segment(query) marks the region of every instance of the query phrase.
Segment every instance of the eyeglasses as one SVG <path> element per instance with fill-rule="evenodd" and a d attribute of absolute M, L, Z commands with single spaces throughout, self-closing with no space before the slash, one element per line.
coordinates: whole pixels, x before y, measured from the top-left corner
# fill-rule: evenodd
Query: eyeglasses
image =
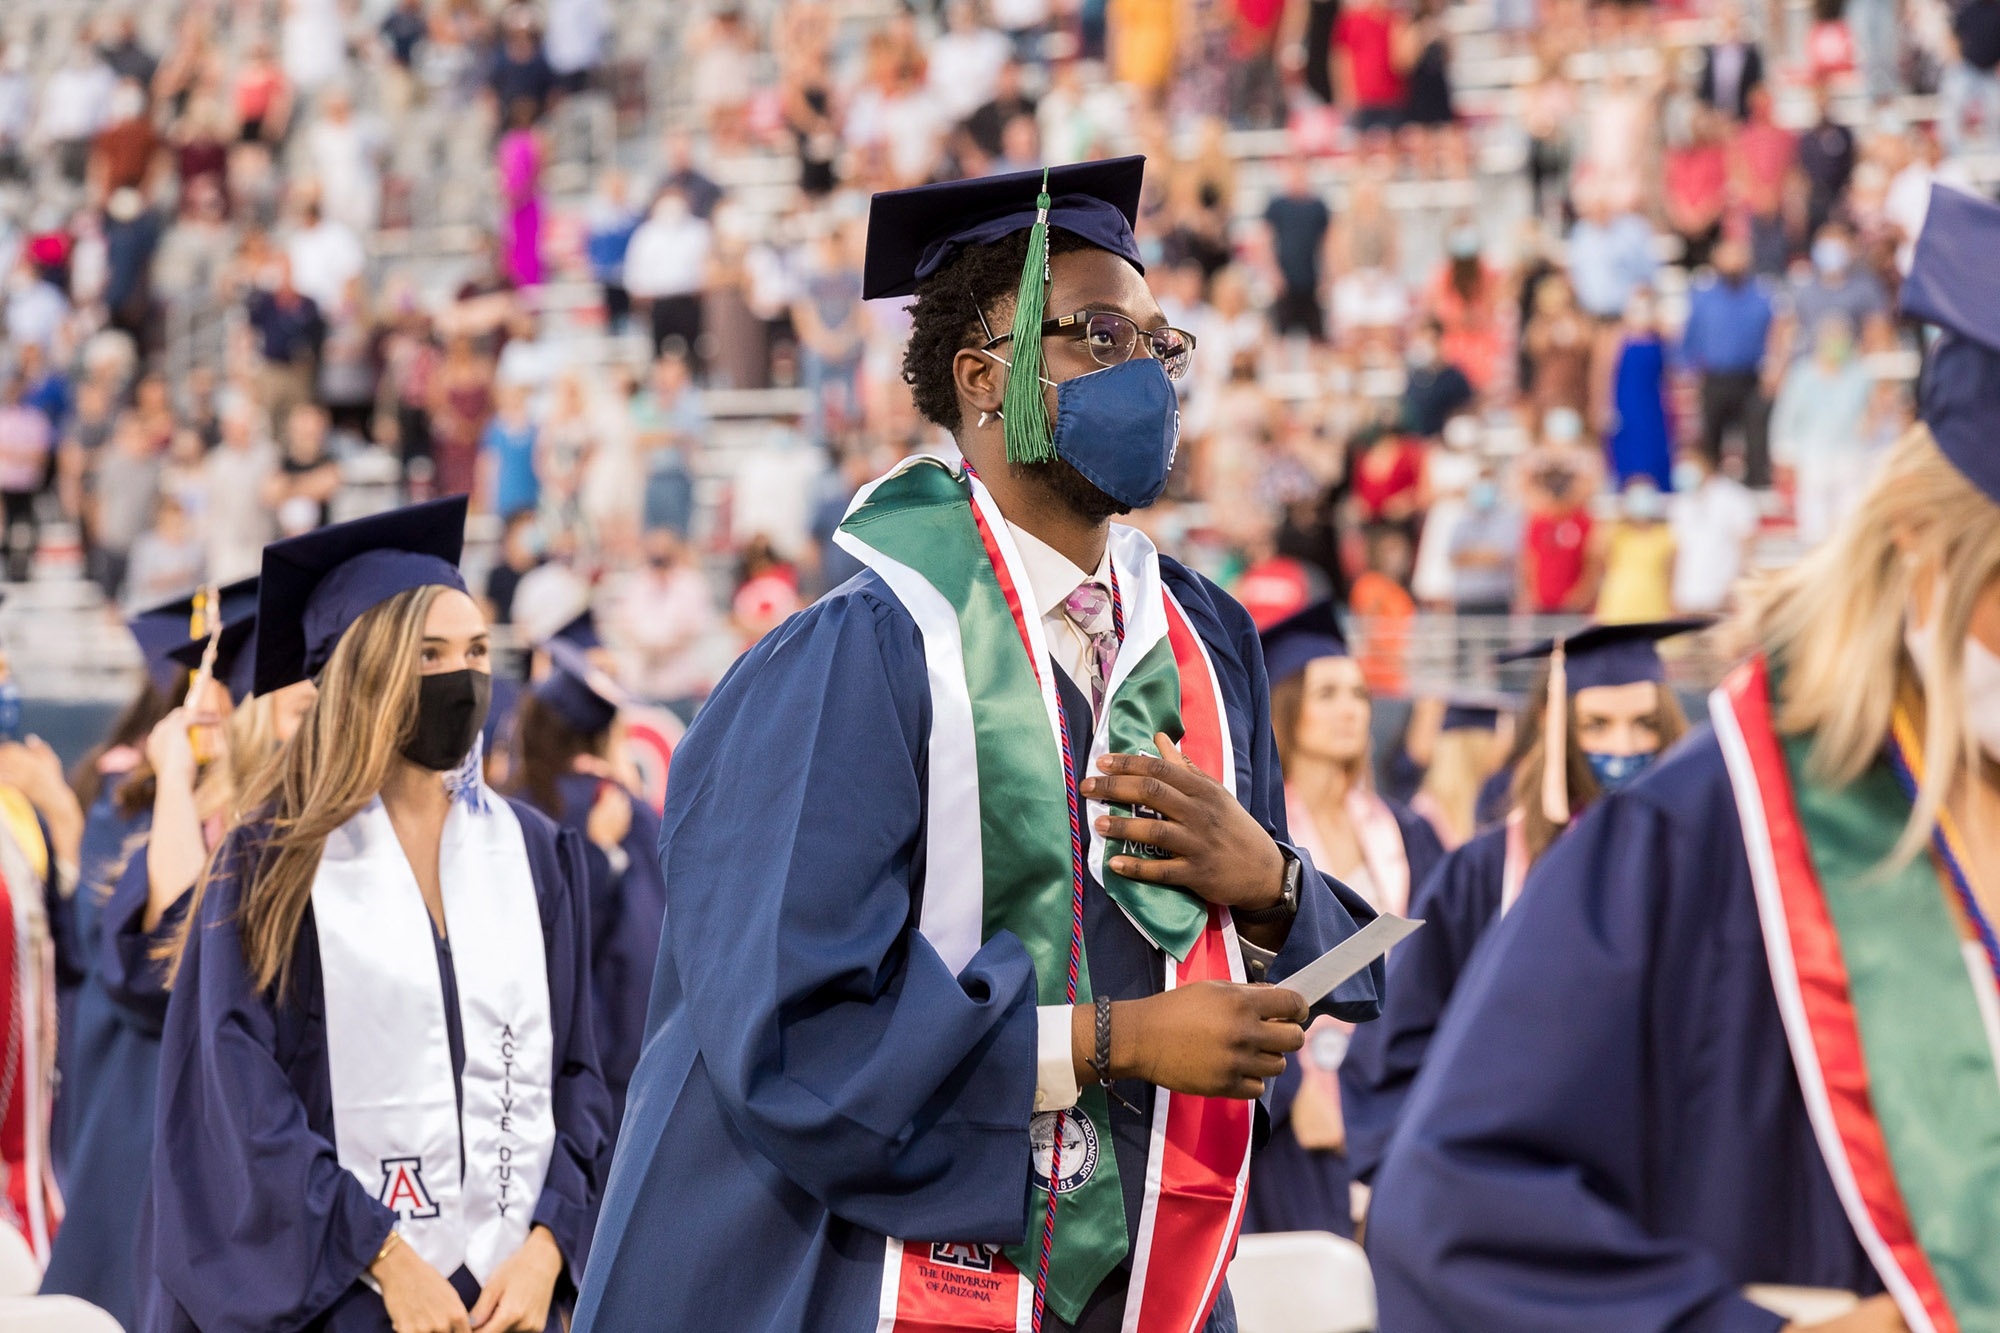
<path fill-rule="evenodd" d="M 1144 331 L 1127 316 L 1108 311 L 1086 310 L 1042 321 L 1041 335 L 1081 338 L 1095 361 L 1104 367 L 1116 366 L 1130 359 L 1143 341 L 1147 354 L 1160 362 L 1169 380 L 1180 380 L 1188 371 L 1197 342 L 1193 335 L 1170 326 Z M 1011 332 L 992 338 L 985 346 L 986 351 L 1013 337 Z"/>

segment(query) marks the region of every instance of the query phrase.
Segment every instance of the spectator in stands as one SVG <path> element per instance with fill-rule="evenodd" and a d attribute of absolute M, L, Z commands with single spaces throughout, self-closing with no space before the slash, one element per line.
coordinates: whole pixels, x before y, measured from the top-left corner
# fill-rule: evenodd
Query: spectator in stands
<path fill-rule="evenodd" d="M 828 229 L 814 241 L 812 265 L 793 310 L 793 323 L 799 337 L 801 385 L 813 398 L 807 425 L 815 443 L 824 445 L 832 429 L 854 421 L 858 416 L 857 377 L 864 348 L 866 312 L 861 296 L 862 277 L 859 265 L 862 237 L 855 228 Z"/>
<path fill-rule="evenodd" d="M 1560 409 L 1580 414 L 1587 410 L 1590 384 L 1590 363 L 1594 330 L 1577 306 L 1575 292 L 1567 275 L 1557 272 L 1545 277 L 1534 292 L 1535 310 L 1521 337 L 1530 375 L 1530 430 L 1543 431 L 1548 416 Z"/>
<path fill-rule="evenodd" d="M 1640 291 L 1628 305 L 1621 336 L 1612 366 L 1612 398 L 1610 419 L 1605 433 L 1614 484 L 1623 490 L 1637 476 L 1650 479 L 1657 492 L 1670 487 L 1671 429 L 1666 404 L 1666 357 L 1651 291 Z"/>
<path fill-rule="evenodd" d="M 1789 262 L 1791 241 L 1787 230 L 1786 197 L 1797 163 L 1797 136 L 1773 122 L 1770 89 L 1758 88 L 1750 94 L 1747 120 L 1736 132 L 1730 146 L 1730 170 L 1739 201 L 1748 216 L 1752 273 L 1780 276 Z"/>
<path fill-rule="evenodd" d="M 323 410 L 313 403 L 301 403 L 290 408 L 285 425 L 284 449 L 276 471 L 269 477 L 264 492 L 266 504 L 275 517 L 280 537 L 295 536 L 331 522 L 333 500 L 341 486 L 339 463 L 327 452 L 328 420 Z"/>
<path fill-rule="evenodd" d="M 1007 59 L 998 69 L 991 97 L 975 108 L 964 120 L 962 130 L 971 147 L 981 158 L 994 159 L 1002 157 L 1004 149 L 1002 137 L 1007 125 L 1023 115 L 1032 120 L 1037 115 L 1038 101 L 1024 91 L 1022 66 L 1017 59 Z"/>
<path fill-rule="evenodd" d="M 1671 587 L 1675 558 L 1675 538 L 1667 520 L 1665 498 L 1649 476 L 1634 477 L 1621 494 L 1621 512 L 1616 520 L 1600 530 L 1602 578 L 1596 601 L 1595 619 L 1604 623 L 1631 623 L 1664 619 L 1671 613 Z"/>
<path fill-rule="evenodd" d="M 1281 286 L 1272 308 L 1272 324 L 1279 337 L 1300 333 L 1316 343 L 1325 340 L 1325 313 L 1321 292 L 1323 258 L 1332 217 L 1330 209 L 1311 186 L 1304 157 L 1294 154 L 1286 159 L 1282 168 L 1282 192 L 1268 202 L 1263 217 Z"/>
<path fill-rule="evenodd" d="M 1355 0 L 1340 13 L 1333 31 L 1334 58 L 1333 67 L 1337 101 L 1357 130 L 1365 133 L 1394 131 L 1403 123 L 1407 95 L 1406 74 L 1416 53 L 1410 49 L 1410 29 L 1404 17 L 1385 0 Z"/>
<path fill-rule="evenodd" d="M 39 534 L 33 503 L 48 474 L 54 434 L 50 420 L 42 410 L 24 401 L 27 383 L 17 374 L 0 387 L 0 507 L 0 523 L 4 524 L 0 545 L 4 545 L 7 578 L 19 582 L 27 577 Z"/>
<path fill-rule="evenodd" d="M 1786 372 L 1771 414 L 1771 452 L 1775 463 L 1790 469 L 1795 477 L 1797 529 L 1802 540 L 1816 543 L 1827 536 L 1865 488 L 1872 456 L 1861 428 L 1872 390 L 1871 376 L 1855 351 L 1853 324 L 1843 313 L 1830 309 L 1812 325 L 1812 352 L 1794 362 Z"/>
<path fill-rule="evenodd" d="M 646 221 L 635 230 L 626 253 L 625 285 L 636 305 L 646 310 L 656 357 L 673 344 L 699 374 L 702 363 L 703 316 L 701 294 L 706 277 L 712 238 L 710 225 L 692 212 L 687 196 L 679 187 L 669 187 L 660 195 Z"/>
<path fill-rule="evenodd" d="M 1802 135 L 1798 143 L 1798 162 L 1809 183 L 1807 207 L 1806 234 L 1815 237 L 1832 215 L 1845 192 L 1856 162 L 1856 144 L 1851 130 L 1833 119 L 1830 91 L 1822 84 L 1814 89 L 1818 115 L 1815 124 Z"/>
<path fill-rule="evenodd" d="M 137 188 L 125 187 L 115 191 L 106 202 L 102 232 L 106 267 L 103 300 L 111 326 L 128 334 L 145 349 L 154 347 L 156 340 L 152 324 L 154 302 L 152 265 L 168 223 L 162 210 L 148 206 Z"/>
<path fill-rule="evenodd" d="M 1692 110 L 1687 141 L 1670 149 L 1666 155 L 1664 175 L 1665 206 L 1669 226 L 1681 242 L 1680 266 L 1691 271 L 1707 265 L 1721 234 L 1725 209 L 1730 201 L 1729 156 L 1724 137 L 1726 121 L 1722 113 L 1700 105 Z"/>
<path fill-rule="evenodd" d="M 703 117 L 706 129 L 717 141 L 734 147 L 744 135 L 747 107 L 755 85 L 756 38 L 741 10 L 727 0 L 704 21 L 696 24 L 687 46 L 693 62 L 688 77 L 693 100 Z"/>
<path fill-rule="evenodd" d="M 1504 495 L 1497 476 L 1490 464 L 1481 467 L 1479 475 L 1466 492 L 1465 508 L 1452 531 L 1450 549 L 1452 605 L 1457 615 L 1506 615 L 1514 605 L 1518 585 L 1517 566 L 1524 538 L 1524 520 L 1518 507 Z"/>
<path fill-rule="evenodd" d="M 540 497 L 536 462 L 537 428 L 529 412 L 528 390 L 524 384 L 502 381 L 496 395 L 496 410 L 485 426 L 480 439 L 479 484 L 475 492 L 476 506 L 506 519 L 520 512 L 536 510 Z"/>
<path fill-rule="evenodd" d="M 135 16 L 128 12 L 115 15 L 106 21 L 98 45 L 98 55 L 119 78 L 132 81 L 144 90 L 152 85 L 159 62 L 139 41 Z"/>
<path fill-rule="evenodd" d="M 1952 22 L 1955 50 L 1944 71 L 1940 90 L 1943 100 L 1937 126 L 1945 147 L 1953 156 L 1971 149 L 1992 149 L 2000 144 L 2000 77 L 1996 77 L 1996 67 L 2000 67 L 2000 0 L 1969 0 L 1956 7 Z"/>
<path fill-rule="evenodd" d="M 610 332 L 624 332 L 630 317 L 631 298 L 624 284 L 627 249 L 642 216 L 630 203 L 628 182 L 625 173 L 614 166 L 601 171 L 585 213 L 585 256 L 592 277 L 599 285 Z"/>
<path fill-rule="evenodd" d="M 92 198 L 105 199 L 118 189 L 145 189 L 163 144 L 153 122 L 143 85 L 130 77 L 121 79 L 113 89 L 105 112 L 105 123 L 92 140 L 86 179 Z"/>
<path fill-rule="evenodd" d="M 1762 86 L 1764 74 L 1762 53 L 1758 45 L 1743 36 L 1741 15 L 1734 2 L 1724 7 L 1718 21 L 1717 41 L 1703 48 L 1697 95 L 1704 104 L 1739 122 L 1748 118 L 1753 93 Z"/>
<path fill-rule="evenodd" d="M 248 319 L 256 334 L 261 361 L 259 395 L 270 413 L 273 432 L 280 431 L 294 406 L 311 400 L 319 345 L 326 331 L 318 304 L 294 285 L 291 260 L 276 255 L 271 266 L 272 286 L 253 289 L 247 300 Z"/>
<path fill-rule="evenodd" d="M 494 370 L 492 362 L 481 354 L 471 337 L 458 333 L 448 340 L 444 357 L 430 380 L 430 432 L 436 495 L 471 493 L 475 479 L 478 444 L 494 406 Z"/>
<path fill-rule="evenodd" d="M 556 78 L 556 90 L 567 93 L 583 91 L 601 62 L 605 43 L 610 31 L 610 0 L 549 0 L 546 11 L 548 26 L 544 41 L 545 56 Z"/>
<path fill-rule="evenodd" d="M 266 500 L 270 482 L 279 465 L 278 451 L 267 435 L 260 413 L 246 395 L 234 394 L 220 412 L 221 441 L 206 457 L 204 468 L 208 502 L 203 524 L 207 545 L 207 569 L 216 583 L 228 583 L 255 574 L 260 567 L 262 547 L 276 537 L 276 527 Z"/>
<path fill-rule="evenodd" d="M 494 103 L 504 119 L 517 102 L 526 101 L 537 118 L 544 112 L 558 79 L 545 54 L 540 34 L 535 27 L 532 10 L 522 5 L 509 8 L 503 23 L 503 37 L 485 81 Z"/>
<path fill-rule="evenodd" d="M 134 540 L 130 554 L 123 605 L 128 615 L 190 593 L 205 581 L 205 544 L 191 522 L 181 499 L 170 493 L 159 496 L 151 526 Z"/>
<path fill-rule="evenodd" d="M 87 526 L 91 574 L 107 598 L 116 601 L 123 586 L 132 545 L 150 523 L 157 496 L 162 452 L 137 412 L 126 412 L 118 418 L 107 446 L 95 452 L 87 486 Z"/>
<path fill-rule="evenodd" d="M 43 87 L 35 132 L 36 140 L 53 148 L 62 174 L 74 186 L 85 182 L 93 139 L 106 120 L 117 77 L 88 40 L 70 43 L 63 62 L 51 73 Z"/>
<path fill-rule="evenodd" d="M 610 593 L 612 637 L 624 648 L 629 680 L 637 690 L 687 717 L 714 680 L 706 646 L 722 623 L 713 591 L 681 534 L 664 527 L 649 531 L 644 538 L 645 563 L 617 579 Z"/>
<path fill-rule="evenodd" d="M 1658 265 L 1654 230 L 1641 214 L 1632 209 L 1616 210 L 1612 191 L 1601 185 L 1581 185 L 1576 193 L 1580 215 L 1568 238 L 1569 271 L 1579 309 L 1594 318 L 1607 321 L 1620 318 L 1634 290 L 1652 285 Z"/>
<path fill-rule="evenodd" d="M 395 6 L 380 24 L 379 32 L 393 65 L 403 73 L 403 77 L 412 77 L 420 49 L 428 36 L 430 25 L 424 11 L 426 0 L 396 0 Z"/>
<path fill-rule="evenodd" d="M 1454 225 L 1446 237 L 1446 255 L 1428 289 L 1427 302 L 1439 325 L 1438 342 L 1443 359 L 1458 368 L 1475 389 L 1484 392 L 1494 387 L 1508 339 L 1502 320 L 1505 307 L 1502 276 L 1483 260 L 1479 229 L 1469 219 Z"/>
<path fill-rule="evenodd" d="M 642 523 L 648 533 L 664 528 L 686 536 L 691 525 L 693 498 L 689 456 L 705 431 L 708 418 L 702 406 L 700 391 L 693 386 L 686 356 L 669 351 L 654 363 L 649 387 L 632 398 L 631 412 L 636 444 L 644 464 L 645 488 Z"/>
<path fill-rule="evenodd" d="M 1401 428 L 1422 439 L 1433 439 L 1442 432 L 1447 421 L 1474 400 L 1474 388 L 1460 368 L 1446 359 L 1442 348 L 1443 326 L 1436 318 L 1430 318 L 1411 336 L 1405 347 L 1405 384 L 1399 412 Z"/>
<path fill-rule="evenodd" d="M 1677 614 L 1715 613 L 1726 609 L 1732 587 L 1749 564 L 1750 554 L 1760 526 L 1756 499 L 1746 487 L 1713 469 L 1702 452 L 1684 453 L 1674 466 L 1674 492 L 1669 503 L 1669 521 L 1674 536 L 1675 562 L 1672 586 L 1672 607 Z"/>
<path fill-rule="evenodd" d="M 24 181 L 29 173 L 27 146 L 35 121 L 35 86 L 28 68 L 28 48 L 26 42 L 0 40 L 0 181 Z"/>
<path fill-rule="evenodd" d="M 1770 485 L 1767 439 L 1768 405 L 1763 389 L 1763 371 L 1773 318 L 1773 304 L 1759 280 L 1750 276 L 1748 246 L 1732 238 L 1717 246 L 1714 273 L 1696 279 L 1680 347 L 1680 361 L 1698 376 L 1702 428 L 1699 442 L 1709 471 L 1719 470 L 1725 436 L 1734 429 L 1742 432 L 1744 480 L 1759 488 Z"/>
<path fill-rule="evenodd" d="M 1578 470 L 1553 461 L 1532 476 L 1530 513 L 1526 524 L 1519 566 L 1521 580 L 1520 609 L 1533 614 L 1583 614 L 1596 602 L 1600 570 L 1597 549 L 1593 542 L 1588 490 Z"/>
<path fill-rule="evenodd" d="M 1001 70 L 1011 62 L 1012 47 L 1004 35 L 984 25 L 976 0 L 949 0 L 943 7 L 945 29 L 929 45 L 927 78 L 933 101 L 952 122 L 961 122 L 994 98 L 1000 87 Z"/>
<path fill-rule="evenodd" d="M 661 139 L 662 168 L 653 190 L 654 199 L 667 190 L 677 189 L 683 194 L 692 215 L 705 221 L 711 221 L 716 207 L 723 197 L 723 189 L 696 165 L 695 141 L 686 131 L 675 129 L 667 132 Z"/>
<path fill-rule="evenodd" d="M 517 289 L 539 286 L 542 279 L 541 237 L 543 208 L 541 174 L 547 149 L 535 125 L 535 103 L 523 97 L 506 104 L 507 128 L 496 148 L 496 173 L 501 206 L 500 229 L 501 261 L 505 275 Z"/>
<path fill-rule="evenodd" d="M 1778 367 L 1805 359 L 1815 348 L 1815 332 L 1828 315 L 1842 315 L 1864 347 L 1878 346 L 1890 329 L 1890 297 L 1875 274 L 1858 262 L 1854 233 L 1844 221 L 1832 220 L 1820 227 L 1812 242 L 1810 276 L 1794 282 L 1787 291 L 1783 319 L 1777 336 L 1786 352 L 1778 357 Z"/>
<path fill-rule="evenodd" d="M 323 190 L 311 187 L 299 204 L 298 225 L 285 245 L 294 286 L 324 314 L 340 303 L 351 282 L 365 271 L 366 252 L 357 231 L 322 208 Z"/>
<path fill-rule="evenodd" d="M 237 69 L 233 98 L 240 139 L 247 144 L 275 145 L 282 142 L 290 126 L 294 98 L 291 83 L 273 57 L 269 43 L 260 37 L 253 41 L 245 61 Z"/>
<path fill-rule="evenodd" d="M 305 147 L 318 188 L 317 201 L 329 219 L 355 238 L 366 237 L 379 221 L 382 188 L 378 160 L 385 146 L 377 126 L 355 114 L 351 95 L 342 87 L 328 88 L 318 100 L 317 114 L 305 133 Z"/>

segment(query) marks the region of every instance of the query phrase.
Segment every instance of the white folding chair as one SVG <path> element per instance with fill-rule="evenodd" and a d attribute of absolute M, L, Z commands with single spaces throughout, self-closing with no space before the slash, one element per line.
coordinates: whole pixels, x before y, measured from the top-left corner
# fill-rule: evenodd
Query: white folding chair
<path fill-rule="evenodd" d="M 41 1270 L 25 1238 L 5 1222 L 0 1222 L 0 1299 L 31 1296 L 38 1290 L 41 1279 Z M 12 1325 L 0 1325 L 10 1329 Z"/>
<path fill-rule="evenodd" d="M 107 1312 L 76 1297 L 63 1296 L 0 1298 L 0 1327 L 11 1333 L 123 1333 L 118 1322 Z"/>
<path fill-rule="evenodd" d="M 1376 1302 L 1371 1270 L 1361 1246 L 1327 1232 L 1289 1232 L 1241 1236 L 1228 1276 L 1241 1333 L 1368 1333 L 1376 1327 Z"/>

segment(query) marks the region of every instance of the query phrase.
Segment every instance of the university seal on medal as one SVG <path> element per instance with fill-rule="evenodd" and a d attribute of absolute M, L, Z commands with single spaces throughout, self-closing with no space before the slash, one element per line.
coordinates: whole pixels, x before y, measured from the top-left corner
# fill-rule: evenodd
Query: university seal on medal
<path fill-rule="evenodd" d="M 1089 1117 L 1079 1109 L 1073 1108 L 1065 1112 L 1044 1112 L 1032 1116 L 1030 1130 L 1035 1181 L 1046 1187 L 1050 1177 L 1057 1120 L 1061 1120 L 1060 1174 L 1056 1182 L 1056 1193 L 1060 1196 L 1078 1189 L 1094 1175 L 1100 1150 L 1097 1132 Z"/>

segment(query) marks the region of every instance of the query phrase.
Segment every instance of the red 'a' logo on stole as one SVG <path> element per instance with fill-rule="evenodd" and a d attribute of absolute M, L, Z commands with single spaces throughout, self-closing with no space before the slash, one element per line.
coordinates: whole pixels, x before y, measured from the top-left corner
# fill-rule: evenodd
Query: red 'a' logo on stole
<path fill-rule="evenodd" d="M 423 1181 L 421 1159 L 417 1157 L 398 1157 L 381 1159 L 384 1183 L 377 1199 L 403 1219 L 427 1219 L 439 1216 L 439 1207 Z"/>

